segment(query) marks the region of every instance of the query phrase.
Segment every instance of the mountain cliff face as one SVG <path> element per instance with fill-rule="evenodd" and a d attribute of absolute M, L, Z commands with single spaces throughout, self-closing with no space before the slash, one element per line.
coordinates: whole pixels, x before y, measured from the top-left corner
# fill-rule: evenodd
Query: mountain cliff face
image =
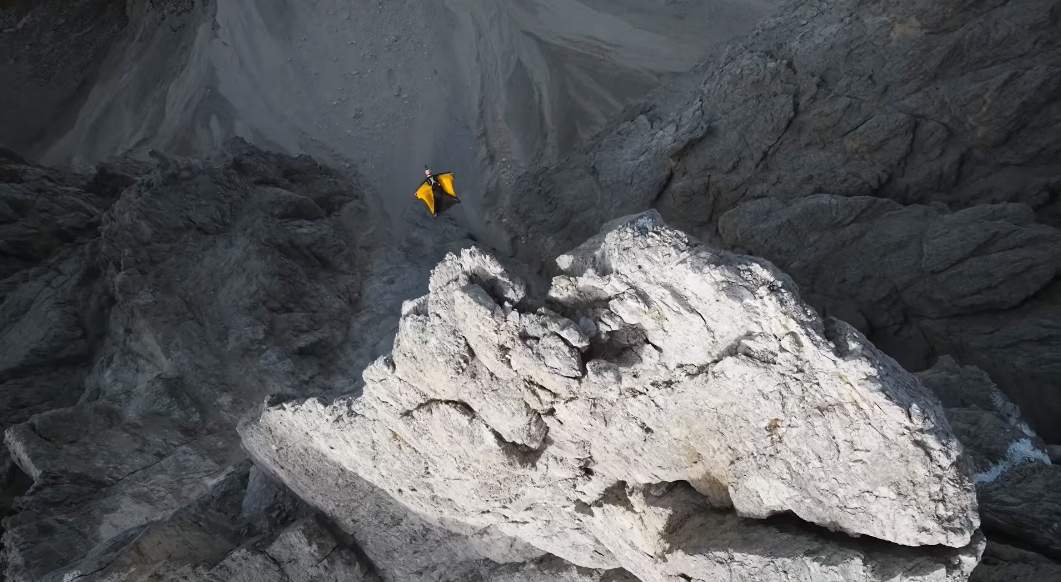
<path fill-rule="evenodd" d="M 265 25 L 276 3 L 216 2 L 20 2 L 0 13 L 0 73 L 33 83 L 0 86 L 0 119 L 11 144 L 77 167 L 58 171 L 0 148 L 0 485 L 4 578 L 13 581 L 302 581 L 677 582 L 684 580 L 1061 581 L 1061 470 L 1057 467 L 1061 408 L 1061 4 L 1056 0 L 897 1 L 803 0 L 783 5 L 746 38 L 644 98 L 588 140 L 625 97 L 687 66 L 704 46 L 687 19 L 705 19 L 726 6 L 675 2 L 633 24 L 587 27 L 607 14 L 646 11 L 627 2 L 479 6 L 446 2 L 460 17 L 445 28 L 470 33 L 456 48 L 483 76 L 411 59 L 443 35 L 427 27 L 416 43 L 387 40 L 435 13 L 418 3 L 382 3 L 355 31 L 380 33 L 354 50 L 338 5 L 317 2 L 278 30 Z M 485 188 L 475 226 L 510 249 L 492 248 L 448 216 L 434 221 L 390 199 L 390 172 L 436 150 L 437 137 Z M 456 110 L 455 79 L 475 84 L 478 137 L 424 123 Z M 280 70 L 286 87 L 311 88 L 315 102 L 235 90 Z M 79 56 L 33 77 L 29 60 L 59 55 L 72 46 Z M 389 126 L 367 124 L 356 103 L 379 105 Z M 394 93 L 393 68 L 418 78 L 417 86 Z M 382 142 L 423 130 L 431 143 Z M 320 82 L 322 54 L 343 71 Z M 325 104 L 349 125 L 320 125 Z M 474 143 L 485 150 L 483 173 L 470 160 Z M 614 68 L 607 47 L 634 60 Z M 770 11 L 756 3 L 738 22 Z M 343 160 L 364 161 L 368 180 Z"/>
<path fill-rule="evenodd" d="M 533 172 L 494 199 L 489 214 L 495 229 L 510 241 L 517 255 L 540 266 L 592 234 L 606 221 L 653 205 L 675 225 L 724 247 L 766 258 L 790 274 L 814 308 L 853 324 L 909 370 L 926 369 L 942 354 L 981 368 L 1025 411 L 1031 425 L 1052 443 L 1061 440 L 1061 308 L 1057 276 L 1061 258 L 1061 189 L 1061 6 L 1055 1 L 900 2 L 806 1 L 790 2 L 719 59 L 708 63 L 702 83 L 688 82 L 663 89 L 557 167 Z"/>

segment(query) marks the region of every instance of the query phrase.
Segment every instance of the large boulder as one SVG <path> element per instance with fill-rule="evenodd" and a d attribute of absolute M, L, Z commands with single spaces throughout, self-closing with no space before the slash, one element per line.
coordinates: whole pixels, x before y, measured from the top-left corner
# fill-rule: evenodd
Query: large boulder
<path fill-rule="evenodd" d="M 287 402 L 266 408 L 258 421 L 241 427 L 245 447 L 284 482 L 314 488 L 314 475 L 345 471 L 379 488 L 409 510 L 452 531 L 495 531 L 585 568 L 624 568 L 643 580 L 710 579 L 722 572 L 759 579 L 784 571 L 798 579 L 936 579 L 963 580 L 976 563 L 982 544 L 971 473 L 936 397 L 853 328 L 837 320 L 822 321 L 800 298 L 790 279 L 767 262 L 713 250 L 664 225 L 652 212 L 618 221 L 558 261 L 561 271 L 544 299 L 528 293 L 525 282 L 490 255 L 474 249 L 447 257 L 432 273 L 428 295 L 406 303 L 392 355 L 378 359 L 364 372 L 365 388 L 361 397 Z M 340 523 L 359 512 L 327 498 L 315 503 Z M 861 538 L 825 535 L 826 528 Z"/>

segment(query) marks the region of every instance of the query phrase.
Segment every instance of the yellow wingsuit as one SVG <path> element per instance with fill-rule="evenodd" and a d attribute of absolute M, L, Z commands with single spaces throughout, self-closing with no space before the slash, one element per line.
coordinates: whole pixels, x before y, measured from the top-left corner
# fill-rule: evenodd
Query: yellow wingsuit
<path fill-rule="evenodd" d="M 438 197 L 447 195 L 453 198 L 455 203 L 461 203 L 455 192 L 453 186 L 453 174 L 449 172 L 437 174 L 431 174 L 429 170 L 426 170 L 427 177 L 416 190 L 416 197 L 420 199 L 427 205 L 429 210 L 433 216 L 437 216 L 436 207 L 436 203 L 440 201 Z"/>

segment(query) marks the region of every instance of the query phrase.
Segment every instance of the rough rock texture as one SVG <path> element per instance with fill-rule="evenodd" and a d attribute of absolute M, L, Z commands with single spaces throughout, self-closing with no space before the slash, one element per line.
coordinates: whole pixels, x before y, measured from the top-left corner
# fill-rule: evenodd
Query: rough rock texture
<path fill-rule="evenodd" d="M 803 0 L 788 3 L 708 68 L 703 84 L 677 84 L 660 90 L 555 169 L 537 168 L 493 200 L 487 215 L 521 258 L 543 265 L 612 218 L 655 206 L 672 223 L 704 238 L 766 258 L 789 272 L 812 305 L 864 329 L 875 343 L 910 369 L 924 369 L 941 353 L 981 368 L 1025 411 L 1032 426 L 1050 443 L 1061 438 L 1061 327 L 1061 292 L 1056 284 L 1061 220 L 1061 29 L 1059 0 L 896 1 L 884 4 L 860 0 Z"/>
<path fill-rule="evenodd" d="M 357 390 L 357 372 L 379 352 L 376 343 L 396 321 L 402 287 L 413 288 L 446 250 L 464 243 L 446 227 L 379 252 L 371 243 L 371 220 L 356 183 L 310 159 L 267 154 L 237 141 L 222 156 L 204 161 L 158 159 L 155 167 L 105 168 L 90 177 L 54 173 L 14 160 L 2 165 L 4 294 L 0 305 L 4 403 L 5 443 L 19 469 L 34 483 L 27 495 L 16 500 L 3 537 L 8 580 L 60 580 L 76 571 L 89 578 L 106 576 L 99 568 L 136 568 L 146 576 L 154 561 L 195 563 L 207 570 L 247 538 L 234 521 L 216 534 L 228 541 L 184 547 L 180 534 L 167 534 L 154 551 L 143 550 L 143 533 L 212 501 L 218 486 L 245 457 L 234 429 L 238 419 L 269 393 L 338 394 Z M 166 552 L 189 552 L 178 560 Z"/>
<path fill-rule="evenodd" d="M 788 3 L 763 21 L 749 38 L 731 46 L 719 60 L 710 63 L 702 86 L 669 86 L 634 107 L 578 154 L 545 175 L 534 174 L 497 200 L 493 217 L 522 216 L 522 232 L 510 231 L 517 246 L 530 244 L 527 253 L 545 262 L 630 205 L 658 203 L 665 212 L 673 212 L 683 226 L 713 227 L 713 221 L 745 199 L 764 197 L 790 199 L 821 192 L 847 196 L 871 195 L 893 199 L 903 204 L 941 202 L 963 207 L 979 203 L 1022 202 L 1034 207 L 1040 220 L 1058 224 L 1058 98 L 1061 59 L 1056 0 L 995 0 L 924 2 L 901 0 L 884 5 L 863 0 L 806 0 Z M 569 216 L 579 216 L 586 224 L 564 229 Z"/>
<path fill-rule="evenodd" d="M 560 580 L 574 582 L 622 582 L 635 580 L 622 570 L 610 571 L 577 567 L 500 532 L 494 527 L 477 528 L 452 520 L 440 520 L 413 512 L 386 493 L 343 466 L 329 462 L 322 451 L 287 442 L 281 443 L 270 440 L 271 435 L 247 424 L 241 430 L 245 446 L 259 465 L 270 468 L 300 466 L 301 472 L 283 472 L 278 475 L 298 496 L 334 519 L 336 525 L 353 538 L 384 581 L 439 581 L 468 582 Z"/>
<path fill-rule="evenodd" d="M 95 0 L 72 3 L 9 1 L 0 11 L 0 79 L 0 124 L 11 145 L 35 144 L 62 162 L 97 159 L 132 147 L 214 148 L 236 132 L 275 146 L 370 159 L 382 194 L 419 157 L 444 152 L 474 175 L 474 133 L 453 88 L 479 87 L 480 145 L 493 154 L 484 182 L 512 188 L 487 197 L 493 222 L 523 258 L 540 265 L 596 233 L 609 219 L 655 206 L 676 225 L 721 247 L 762 256 L 785 270 L 719 253 L 691 253 L 650 219 L 566 256 L 549 300 L 483 254 L 444 262 L 424 299 L 408 303 L 394 342 L 399 306 L 442 255 L 467 243 L 449 221 L 404 220 L 407 238 L 391 239 L 359 186 L 308 159 L 269 155 L 241 146 L 209 162 L 118 163 L 79 175 L 53 172 L 0 150 L 0 423 L 8 449 L 0 460 L 6 580 L 365 580 L 630 582 L 639 580 L 963 580 L 984 547 L 977 522 L 991 538 L 973 580 L 1053 580 L 1061 557 L 1058 450 L 1061 439 L 1061 250 L 1061 3 L 1057 0 L 796 0 L 695 78 L 664 87 L 555 169 L 535 168 L 511 186 L 513 167 L 566 152 L 562 142 L 595 129 L 628 88 L 592 55 L 615 57 L 648 85 L 660 67 L 630 62 L 627 50 L 678 32 L 665 19 L 636 19 L 653 32 L 597 36 L 597 14 L 630 13 L 633 2 L 584 2 L 586 19 L 567 18 L 552 0 L 500 6 L 449 0 L 478 12 L 456 23 L 436 17 L 441 5 L 384 3 L 353 28 L 336 17 L 344 2 L 319 2 L 277 19 L 278 3 Z M 261 469 L 249 466 L 234 425 L 271 392 L 290 402 L 318 393 L 326 399 L 271 408 L 240 435 Z M 103 83 L 88 91 L 102 57 L 128 20 L 133 24 Z M 419 54 L 457 32 L 462 59 Z M 359 389 L 362 368 L 393 345 L 394 355 L 367 368 L 365 396 L 325 403 Z M 398 43 L 412 21 L 439 27 Z M 699 48 L 706 29 L 697 23 L 680 42 Z M 919 375 L 942 406 L 879 349 Z M 396 87 L 394 73 L 415 71 L 413 86 Z M 366 101 L 386 119 L 381 125 L 360 111 Z M 674 265 L 675 279 L 654 277 L 658 265 Z M 265 469 L 326 517 L 265 476 Z"/>
<path fill-rule="evenodd" d="M 277 476 L 303 499 L 335 519 L 336 524 L 355 538 L 386 580 L 448 580 L 475 579 L 484 564 L 484 555 L 490 554 L 500 562 L 516 562 L 541 556 L 543 552 L 485 530 L 480 536 L 487 544 L 447 530 L 420 517 L 395 501 L 383 491 L 340 466 L 325 463 L 322 453 L 285 443 L 267 443 L 243 426 L 244 445 L 260 466 L 270 468 L 301 462 L 306 470 L 299 474 L 282 473 Z"/>
<path fill-rule="evenodd" d="M 111 300 L 102 288 L 102 272 L 93 259 L 99 244 L 93 241 L 104 211 L 123 187 L 131 183 L 136 164 L 102 166 L 94 175 L 72 175 L 39 167 L 0 147 L 0 429 L 25 421 L 35 414 L 76 404 L 102 338 Z M 26 476 L 4 451 L 0 484 L 0 506 L 6 514 L 14 497 L 22 494 L 29 484 Z"/>
<path fill-rule="evenodd" d="M 356 582 L 377 580 L 360 560 L 348 540 L 331 532 L 323 519 L 285 489 L 276 485 L 248 462 L 242 461 L 209 485 L 209 492 L 165 518 L 137 529 L 106 547 L 99 548 L 80 561 L 79 568 L 68 573 L 62 580 L 139 580 L 197 582 L 249 581 L 290 582 L 339 580 Z"/>
<path fill-rule="evenodd" d="M 328 472 L 355 473 L 425 519 L 450 529 L 496 530 L 584 568 L 624 568 L 642 580 L 713 579 L 725 573 L 749 579 L 964 580 L 976 563 L 981 546 L 972 479 L 939 403 L 919 382 L 847 324 L 822 320 L 800 300 L 792 282 L 769 263 L 713 250 L 664 225 L 655 212 L 621 220 L 557 262 L 564 274 L 554 280 L 545 306 L 527 293 L 526 285 L 491 256 L 474 249 L 449 257 L 433 271 L 427 295 L 405 305 L 392 356 L 378 359 L 364 372 L 364 394 L 328 404 L 317 399 L 269 407 L 240 432 L 257 461 L 299 492 Z M 358 511 L 327 497 L 314 503 L 339 522 L 356 519 Z M 823 536 L 811 523 L 888 542 Z M 783 513 L 803 518 L 785 527 L 752 519 Z"/>
<path fill-rule="evenodd" d="M 1036 463 L 1024 463 L 1004 473 L 996 480 L 978 487 L 981 501 L 981 514 L 985 528 L 998 535 L 1004 540 L 1018 540 L 1021 546 L 1037 551 L 1056 560 L 1061 560 L 1061 498 L 1057 495 L 1061 488 L 1061 466 Z"/>

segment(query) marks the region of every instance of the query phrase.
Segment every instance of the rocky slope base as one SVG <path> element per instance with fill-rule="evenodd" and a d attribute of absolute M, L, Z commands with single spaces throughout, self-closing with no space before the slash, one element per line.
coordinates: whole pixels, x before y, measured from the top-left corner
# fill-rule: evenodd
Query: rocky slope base
<path fill-rule="evenodd" d="M 849 322 L 908 369 L 925 370 L 942 354 L 983 369 L 1026 413 L 1030 424 L 1053 444 L 1061 438 L 1061 282 L 1061 197 L 1061 4 L 1056 0 L 901 1 L 884 4 L 862 0 L 801 0 L 787 4 L 718 60 L 707 64 L 704 82 L 672 85 L 660 90 L 559 166 L 532 171 L 491 201 L 490 222 L 521 258 L 539 266 L 593 234 L 610 219 L 654 206 L 673 224 L 722 247 L 766 258 L 790 274 L 814 308 Z"/>

